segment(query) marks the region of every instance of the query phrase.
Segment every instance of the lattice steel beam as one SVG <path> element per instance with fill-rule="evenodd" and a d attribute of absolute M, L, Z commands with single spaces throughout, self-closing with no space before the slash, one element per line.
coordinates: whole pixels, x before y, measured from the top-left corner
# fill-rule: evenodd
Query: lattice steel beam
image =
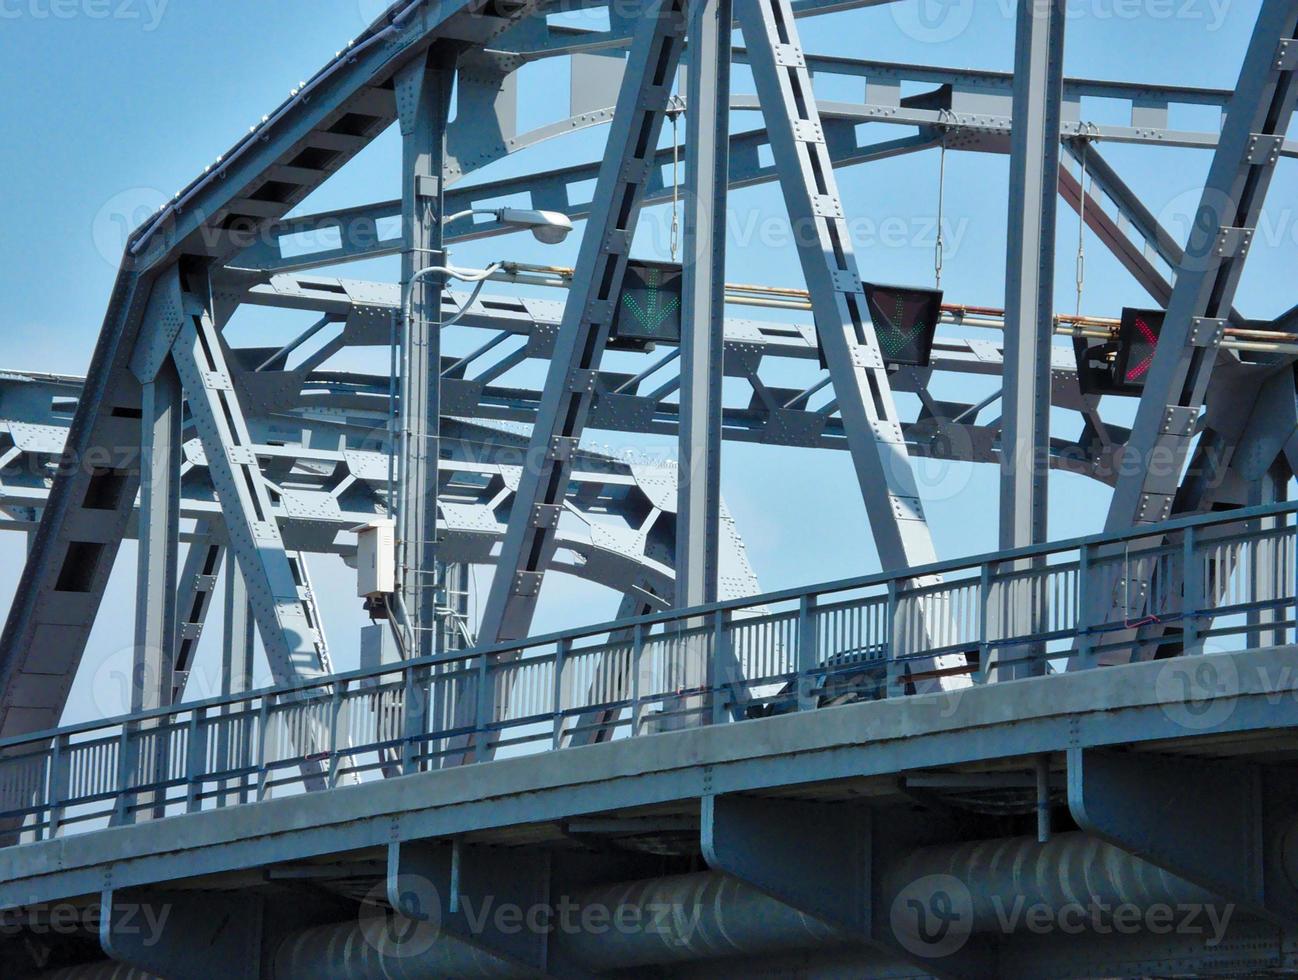
<path fill-rule="evenodd" d="M 269 664 L 277 683 L 292 686 L 327 672 L 327 650 L 314 600 L 300 564 L 287 552 L 272 506 L 272 491 L 260 467 L 227 362 L 221 338 L 201 300 L 186 291 L 180 299 L 184 313 L 172 352 L 219 499 L 230 547 L 246 584 Z"/>
<path fill-rule="evenodd" d="M 1156 522 L 1169 516 L 1183 461 L 1196 432 L 1196 423 L 1217 357 L 1222 334 L 1298 95 L 1298 44 L 1293 37 L 1298 26 L 1298 8 L 1282 0 L 1266 0 L 1259 15 L 1178 274 L 1136 416 L 1126 456 L 1133 464 L 1118 480 L 1106 522 L 1108 531 Z"/>
<path fill-rule="evenodd" d="M 1059 181 L 1059 147 L 1062 110 L 1065 12 L 1063 0 L 1020 0 L 1017 16 L 1005 299 L 1005 364 L 1002 387 L 1002 457 L 999 526 L 999 546 L 1011 550 L 1046 541 L 1051 374 L 1051 348 L 1053 344 L 1056 205 Z"/>
<path fill-rule="evenodd" d="M 644 191 L 675 76 L 684 30 L 684 14 L 677 0 L 650 0 L 633 44 L 596 191 L 596 205 L 587 226 L 532 437 L 528 458 L 539 461 L 523 470 L 500 560 L 484 611 L 478 639 L 486 645 L 527 635 L 539 593 L 541 580 L 552 556 L 560 506 L 567 484 L 572 455 L 580 439 L 592 399 L 594 377 L 608 334 Z"/>

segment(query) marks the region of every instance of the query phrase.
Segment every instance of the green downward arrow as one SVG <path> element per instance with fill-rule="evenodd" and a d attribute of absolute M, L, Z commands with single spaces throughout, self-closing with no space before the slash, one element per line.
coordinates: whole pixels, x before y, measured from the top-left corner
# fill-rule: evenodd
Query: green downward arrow
<path fill-rule="evenodd" d="M 672 296 L 665 300 L 660 289 L 661 279 L 659 270 L 650 270 L 645 284 L 647 289 L 647 305 L 643 308 L 631 291 L 623 295 L 623 305 L 634 318 L 651 334 L 657 334 L 663 323 L 674 317 L 680 305 L 680 297 Z"/>
<path fill-rule="evenodd" d="M 908 331 L 904 326 L 905 309 L 902 297 L 897 297 L 896 302 L 896 311 L 895 318 L 889 316 L 880 309 L 882 314 L 894 331 L 891 335 L 886 334 L 879 339 L 889 355 L 895 355 L 920 337 L 925 329 L 925 325 L 921 322 L 914 323 Z"/>

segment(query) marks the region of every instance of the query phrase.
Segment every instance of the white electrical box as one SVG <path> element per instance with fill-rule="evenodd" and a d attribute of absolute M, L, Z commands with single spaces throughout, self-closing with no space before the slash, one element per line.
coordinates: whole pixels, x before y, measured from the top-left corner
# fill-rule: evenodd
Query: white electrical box
<path fill-rule="evenodd" d="M 358 537 L 357 559 L 356 563 L 358 579 L 357 594 L 362 597 L 377 597 L 395 592 L 395 534 L 394 523 L 387 519 L 378 519 L 354 529 Z"/>

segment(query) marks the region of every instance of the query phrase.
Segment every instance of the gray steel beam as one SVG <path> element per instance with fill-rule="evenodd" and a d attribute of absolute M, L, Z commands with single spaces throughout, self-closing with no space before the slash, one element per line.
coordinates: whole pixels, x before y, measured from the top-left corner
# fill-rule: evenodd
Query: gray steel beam
<path fill-rule="evenodd" d="M 172 701 L 180 701 L 184 695 L 190 673 L 194 665 L 199 644 L 225 556 L 225 548 L 218 535 L 219 522 L 202 518 L 195 522 L 194 537 L 188 548 L 179 579 L 177 606 L 176 649 Z"/>
<path fill-rule="evenodd" d="M 688 34 L 694 55 L 687 74 L 686 177 L 682 311 L 678 499 L 675 605 L 685 607 L 715 602 L 717 597 L 722 437 L 722 407 L 729 131 L 731 0 L 699 0 L 691 5 Z"/>
<path fill-rule="evenodd" d="M 230 980 L 256 980 L 262 976 L 261 963 L 263 924 L 262 897 L 237 891 L 225 893 L 198 891 L 163 892 L 150 890 L 124 891 L 113 889 L 110 884 L 101 892 L 97 936 L 104 953 L 117 963 L 147 971 L 147 975 L 179 980 L 205 980 L 215 973 Z M 106 976 L 128 976 L 126 969 L 118 967 Z"/>
<path fill-rule="evenodd" d="M 380 222 L 401 214 L 401 201 L 394 200 L 285 219 L 268 231 L 264 239 L 230 260 L 230 267 L 285 273 L 400 253 L 401 235 L 380 235 Z M 601 163 L 597 161 L 516 177 L 504 178 L 467 187 L 447 187 L 446 210 L 453 213 L 481 204 L 529 193 L 534 205 L 560 211 L 575 220 L 589 216 L 594 199 L 574 195 L 568 188 L 596 180 Z M 861 145 L 850 120 L 825 120 L 829 151 L 836 167 L 888 158 L 935 146 L 939 138 L 926 128 L 918 135 Z M 775 166 L 761 162 L 758 150 L 767 141 L 764 129 L 734 134 L 730 138 L 730 188 L 758 185 L 776 179 Z M 446 225 L 447 244 L 509 233 L 510 228 L 494 222 L 462 219 Z M 672 189 L 655 168 L 648 180 L 642 205 L 661 204 L 672 200 Z M 301 234 L 317 234 L 323 239 L 336 233 L 339 242 L 285 254 L 283 240 Z M 671 163 L 673 148 L 658 149 L 653 158 L 656 168 Z M 677 154 L 689 151 L 678 147 Z"/>
<path fill-rule="evenodd" d="M 430 656 L 434 652 L 437 626 L 437 561 L 438 461 L 440 453 L 440 334 L 442 279 L 435 274 L 414 280 L 423 270 L 444 265 L 443 234 L 446 140 L 446 125 L 455 78 L 456 48 L 436 44 L 426 57 L 403 69 L 396 77 L 396 96 L 402 137 L 403 239 L 401 270 L 403 293 L 410 296 L 411 317 L 402 323 L 401 434 L 397 518 L 398 588 L 404 604 L 406 656 Z"/>
<path fill-rule="evenodd" d="M 167 706 L 172 700 L 177 631 L 177 578 L 180 514 L 180 474 L 181 388 L 175 366 L 166 358 L 154 376 L 143 384 L 142 459 L 139 517 L 134 662 L 131 689 L 132 712 Z"/>
<path fill-rule="evenodd" d="M 1178 274 L 1126 451 L 1127 468 L 1119 477 L 1106 522 L 1108 531 L 1157 522 L 1170 515 L 1182 464 L 1196 432 L 1196 424 L 1215 362 L 1221 337 L 1298 94 L 1298 44 L 1294 40 L 1298 9 L 1283 0 L 1267 0 L 1261 9 Z"/>
<path fill-rule="evenodd" d="M 935 554 L 886 370 L 869 313 L 808 72 L 788 0 L 742 0 L 736 14 L 747 42 L 754 82 L 767 120 L 771 144 L 810 296 L 823 360 L 829 372 L 875 542 L 883 569 L 900 569 L 932 562 Z M 903 672 L 924 671 L 939 688 L 967 686 L 968 677 L 946 673 L 964 668 L 964 655 L 944 655 L 907 666 Z"/>
<path fill-rule="evenodd" d="M 226 564 L 224 596 L 224 631 L 221 664 L 221 695 L 242 693 L 253 689 L 253 664 L 256 622 L 251 609 L 247 588 L 240 570 L 232 562 Z M 241 768 L 244 761 L 250 758 L 254 735 L 249 725 L 232 726 L 224 725 L 218 729 L 216 751 L 223 768 Z M 249 803 L 252 788 L 248 778 L 242 776 L 221 783 L 218 789 L 218 806 Z"/>
<path fill-rule="evenodd" d="M 579 442 L 592 401 L 594 376 L 608 335 L 638 217 L 639 207 L 673 84 L 684 30 L 684 15 L 676 0 L 650 0 L 633 44 L 595 195 L 597 204 L 584 233 L 573 283 L 555 346 L 527 459 L 537 461 L 523 468 L 499 562 L 484 611 L 478 640 L 486 645 L 527 635 L 544 572 L 554 552 L 556 527 L 571 468 L 571 457 Z"/>
<path fill-rule="evenodd" d="M 478 12 L 464 0 L 437 5 L 415 0 L 389 22 L 366 31 L 178 196 L 176 200 L 130 238 L 91 364 L 85 398 L 78 407 L 66 463 L 59 473 L 0 638 L 0 736 L 57 724 L 130 514 L 139 473 L 132 460 L 138 448 L 139 385 L 128 368 L 156 273 L 185 255 L 208 254 L 224 258 L 249 246 L 263 227 L 281 216 L 369 143 L 393 117 L 393 99 L 383 86 L 400 64 L 419 56 L 436 36 L 467 35 L 485 42 L 534 9 L 530 2 Z"/>
<path fill-rule="evenodd" d="M 1286 842 L 1292 839 L 1294 790 L 1284 773 L 1270 773 L 1258 766 L 1213 759 L 1191 759 L 1176 755 L 1130 755 L 1125 753 L 1071 748 L 1068 753 L 1068 802 L 1079 827 L 1264 919 L 1294 921 L 1298 916 L 1298 891 L 1284 869 Z M 1179 672 L 1202 671 L 1205 665 L 1188 662 L 1170 668 Z"/>
<path fill-rule="evenodd" d="M 287 552 L 272 508 L 271 491 L 259 465 L 227 363 L 222 340 L 200 300 L 186 291 L 180 299 L 184 309 L 183 322 L 172 349 L 195 427 L 202 444 L 220 503 L 231 548 L 248 589 L 271 670 L 278 683 L 292 685 L 323 674 L 321 628 L 310 602 L 310 592 Z"/>
<path fill-rule="evenodd" d="M 811 98 L 812 86 L 787 0 L 744 0 L 736 12 L 749 48 L 754 81 L 769 125 L 770 139 L 813 308 L 822 356 L 830 373 L 861 490 L 884 569 L 894 569 L 933 562 L 935 554 L 908 459 L 887 373 L 870 319 L 818 113 Z"/>
<path fill-rule="evenodd" d="M 1059 179 L 1059 146 L 1062 109 L 1065 12 L 1063 0 L 1019 0 L 1017 15 L 1008 232 L 1004 368 L 1002 390 L 1002 455 L 999 528 L 999 545 L 1007 550 L 1046 541 L 1051 373 L 1050 356 L 1054 331 L 1054 282 L 1056 207 Z"/>

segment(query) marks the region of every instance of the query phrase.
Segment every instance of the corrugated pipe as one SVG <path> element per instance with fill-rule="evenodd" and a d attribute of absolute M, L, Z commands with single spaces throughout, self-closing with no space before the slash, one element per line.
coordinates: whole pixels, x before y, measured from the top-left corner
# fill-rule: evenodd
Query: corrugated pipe
<path fill-rule="evenodd" d="M 553 946 L 560 961 L 571 961 L 593 970 L 777 953 L 836 945 L 848 940 L 844 934 L 720 873 L 704 872 L 597 887 L 574 894 L 566 917 L 560 905 L 550 919 Z M 1061 909 L 1130 903 L 1146 909 L 1156 905 L 1213 904 L 1213 894 L 1083 833 L 1064 833 L 1043 844 L 1030 837 L 920 848 L 885 869 L 882 885 L 884 910 L 902 893 L 923 903 L 957 880 L 969 890 L 975 932 L 1001 931 L 1015 908 Z M 402 928 L 357 920 L 303 930 L 285 939 L 275 954 L 275 979 L 338 975 L 389 980 L 430 976 L 519 977 L 532 974 L 449 935 L 432 935 L 426 944 L 399 934 Z"/>
<path fill-rule="evenodd" d="M 713 871 L 618 884 L 587 891 L 576 896 L 576 903 L 584 909 L 608 910 L 611 924 L 602 930 L 557 929 L 553 940 L 563 956 L 595 970 L 791 950 L 845 941 L 845 937 L 821 921 L 805 915 L 732 878 Z M 620 911 L 634 909 L 634 915 Z"/>
<path fill-rule="evenodd" d="M 41 974 L 38 980 L 163 980 L 156 976 L 110 960 L 105 960 L 100 962 L 79 966 L 59 969 Z"/>
<path fill-rule="evenodd" d="M 974 932 L 1000 931 L 1015 909 L 1040 908 L 1054 912 L 1071 907 L 1091 908 L 1129 903 L 1145 909 L 1158 905 L 1213 904 L 1219 900 L 1213 894 L 1085 833 L 1074 832 L 1056 835 L 1044 845 L 1033 838 L 1011 838 L 921 848 L 889 867 L 884 873 L 883 892 L 889 902 L 905 890 L 913 898 L 925 903 L 925 889 L 935 892 L 945 885 L 934 878 L 950 876 L 967 887 L 972 906 Z"/>
<path fill-rule="evenodd" d="M 377 918 L 313 927 L 292 935 L 281 943 L 275 954 L 272 976 L 276 980 L 340 977 L 386 980 L 422 980 L 429 977 L 488 978 L 507 978 L 532 976 L 534 971 L 521 972 L 511 964 L 451 936 L 430 932 L 426 940 L 420 937 L 419 929 L 433 927 L 416 924 L 387 923 Z"/>

